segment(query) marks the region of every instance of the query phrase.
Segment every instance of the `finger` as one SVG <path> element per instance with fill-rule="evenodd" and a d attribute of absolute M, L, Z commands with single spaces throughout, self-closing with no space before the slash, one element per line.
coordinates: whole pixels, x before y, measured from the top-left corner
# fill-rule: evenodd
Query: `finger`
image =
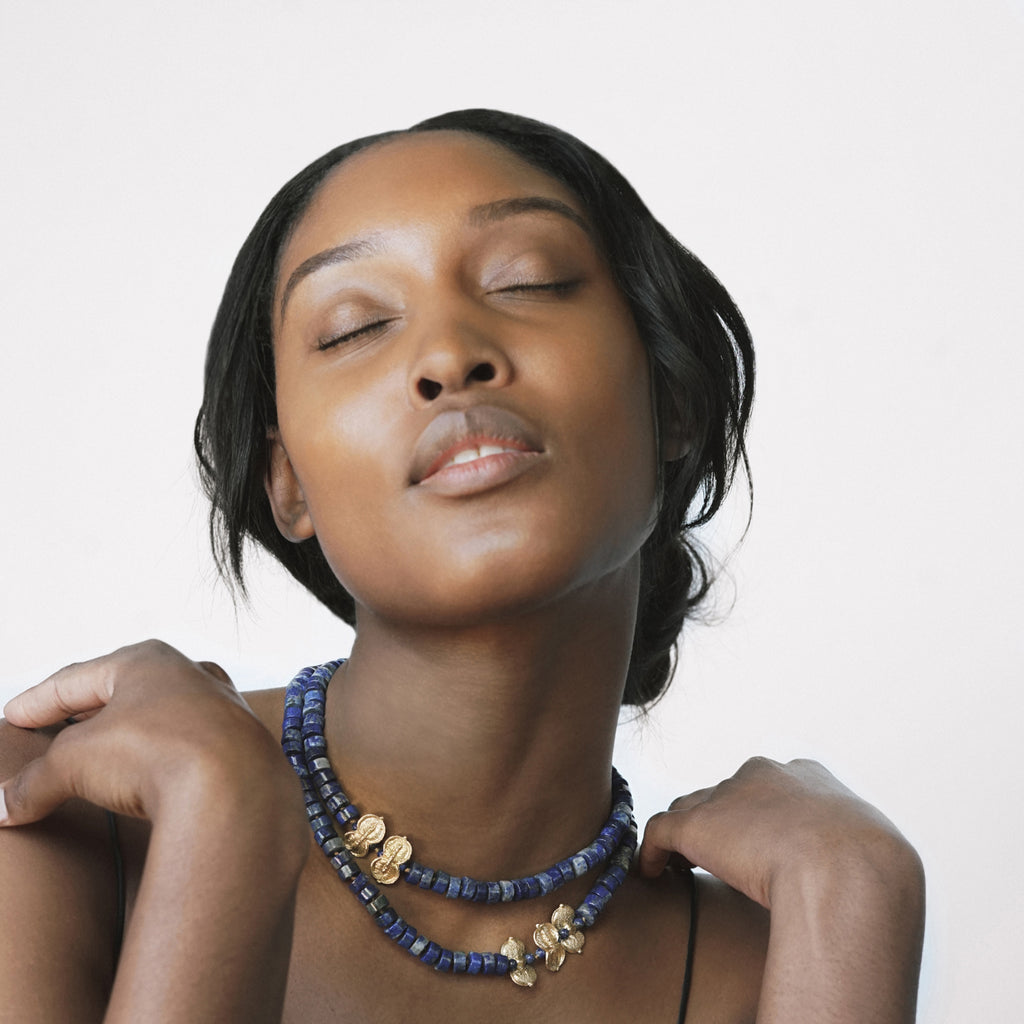
<path fill-rule="evenodd" d="M 11 699 L 3 708 L 4 715 L 11 724 L 24 728 L 33 728 L 60 723 L 69 718 L 96 711 L 106 705 L 110 698 L 110 675 L 104 658 L 72 665 L 61 669 L 43 681 Z"/>
<path fill-rule="evenodd" d="M 654 877 L 661 873 L 670 862 L 678 862 L 680 866 L 688 868 L 697 866 L 683 847 L 684 831 L 689 812 L 707 802 L 714 792 L 716 787 L 706 787 L 672 800 L 668 811 L 656 814 L 648 821 L 638 856 L 638 867 L 641 874 L 647 877 Z"/>
<path fill-rule="evenodd" d="M 647 822 L 637 864 L 640 873 L 647 878 L 655 878 L 672 862 L 684 868 L 697 866 L 680 848 L 678 822 L 673 819 L 673 815 L 682 814 L 707 801 L 713 791 L 711 787 L 704 790 L 697 790 L 682 797 L 677 797 L 669 806 L 669 810 L 655 815 Z"/>
<path fill-rule="evenodd" d="M 227 672 L 217 663 L 209 661 L 199 661 L 198 664 L 205 670 L 216 678 L 221 682 L 233 688 L 233 684 L 231 679 Z"/>
<path fill-rule="evenodd" d="M 667 867 L 672 851 L 665 838 L 667 831 L 662 820 L 675 812 L 667 811 L 656 814 L 646 823 L 643 840 L 638 852 L 638 870 L 644 877 L 656 877 Z"/>
<path fill-rule="evenodd" d="M 644 877 L 655 877 L 661 873 L 671 861 L 682 867 L 688 868 L 696 865 L 687 855 L 682 843 L 683 831 L 682 827 L 686 817 L 686 811 L 677 809 L 673 804 L 673 809 L 656 814 L 647 822 L 642 843 L 638 852 L 638 869 Z"/>
<path fill-rule="evenodd" d="M 26 824 L 41 820 L 74 795 L 67 780 L 52 757 L 48 754 L 30 762 L 19 772 L 0 786 L 0 826 L 12 826 Z"/>
<path fill-rule="evenodd" d="M 704 803 L 709 798 L 716 787 L 706 787 L 677 798 L 670 804 L 669 810 L 674 811 L 684 811 L 689 810 L 701 803 Z"/>

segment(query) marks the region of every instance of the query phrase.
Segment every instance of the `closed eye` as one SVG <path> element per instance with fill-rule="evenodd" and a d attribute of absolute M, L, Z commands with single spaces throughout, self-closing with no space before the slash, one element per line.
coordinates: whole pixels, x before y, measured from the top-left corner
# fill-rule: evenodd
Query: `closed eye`
<path fill-rule="evenodd" d="M 564 281 L 538 282 L 516 282 L 498 289 L 498 293 L 548 293 L 558 296 L 564 296 L 572 293 L 582 282 L 576 279 Z"/>
<path fill-rule="evenodd" d="M 317 349 L 322 351 L 357 340 L 367 340 L 382 330 L 396 318 L 389 318 L 384 320 L 373 321 L 345 333 L 320 340 L 317 344 Z"/>

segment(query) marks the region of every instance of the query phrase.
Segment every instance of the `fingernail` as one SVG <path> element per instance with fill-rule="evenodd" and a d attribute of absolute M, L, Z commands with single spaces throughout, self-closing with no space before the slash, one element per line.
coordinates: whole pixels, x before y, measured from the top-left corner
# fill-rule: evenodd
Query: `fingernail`
<path fill-rule="evenodd" d="M 0 787 L 0 826 L 7 824 L 8 820 L 5 795 L 4 790 Z"/>

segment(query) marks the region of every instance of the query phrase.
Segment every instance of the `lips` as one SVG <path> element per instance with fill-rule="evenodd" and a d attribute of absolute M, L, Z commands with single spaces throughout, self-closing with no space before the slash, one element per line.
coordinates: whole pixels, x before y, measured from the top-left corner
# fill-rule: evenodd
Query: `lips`
<path fill-rule="evenodd" d="M 413 486 L 434 481 L 438 486 L 442 480 L 458 489 L 478 489 L 489 482 L 489 475 L 495 484 L 511 474 L 516 476 L 529 458 L 543 452 L 543 447 L 533 428 L 517 415 L 500 407 L 481 405 L 462 410 L 447 410 L 437 415 L 420 435 L 415 447 L 409 479 Z"/>

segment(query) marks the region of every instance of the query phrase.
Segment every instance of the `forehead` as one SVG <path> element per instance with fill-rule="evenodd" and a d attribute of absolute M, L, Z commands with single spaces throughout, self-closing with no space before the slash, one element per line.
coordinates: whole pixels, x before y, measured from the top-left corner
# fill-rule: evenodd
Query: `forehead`
<path fill-rule="evenodd" d="M 281 256 L 279 280 L 287 280 L 288 271 L 316 252 L 350 239 L 429 222 L 439 226 L 463 222 L 467 209 L 495 200 L 527 196 L 541 196 L 561 200 L 583 216 L 584 212 L 575 196 L 556 180 L 497 143 L 469 133 L 454 131 L 434 131 L 395 137 L 376 144 L 346 160 L 325 179 L 289 239 Z"/>

